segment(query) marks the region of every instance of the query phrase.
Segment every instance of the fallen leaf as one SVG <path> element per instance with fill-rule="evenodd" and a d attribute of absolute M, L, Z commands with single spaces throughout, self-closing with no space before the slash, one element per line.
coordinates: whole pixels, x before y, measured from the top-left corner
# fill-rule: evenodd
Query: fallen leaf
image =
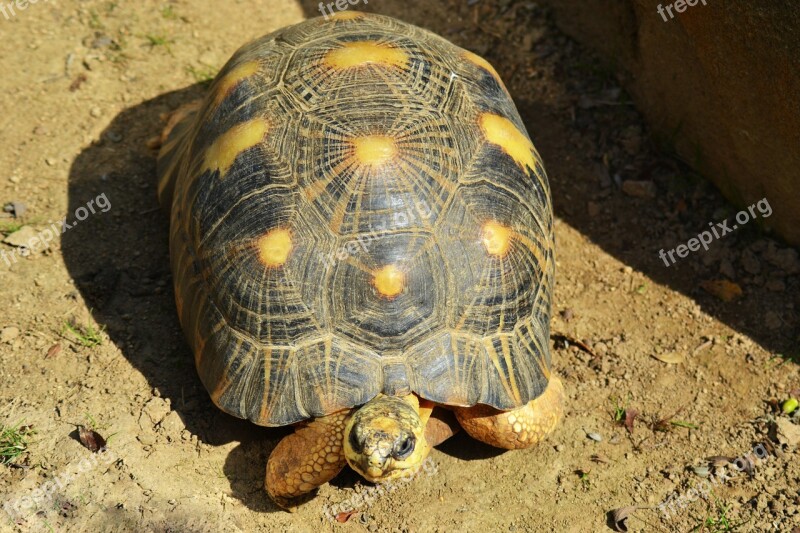
<path fill-rule="evenodd" d="M 707 292 L 726 302 L 731 302 L 743 294 L 741 287 L 737 284 L 726 280 L 709 280 L 704 282 L 700 286 Z"/>
<path fill-rule="evenodd" d="M 563 342 L 568 346 L 569 344 L 573 344 L 577 346 L 584 351 L 589 354 L 594 358 L 597 358 L 597 356 L 593 351 L 586 343 L 568 335 L 559 333 L 554 333 L 550 336 L 555 340 Z"/>
<path fill-rule="evenodd" d="M 95 431 L 82 426 L 78 426 L 79 438 L 82 444 L 91 451 L 95 453 L 105 448 L 106 444 L 106 440 Z"/>
<path fill-rule="evenodd" d="M 634 425 L 636 417 L 640 414 L 638 410 L 632 409 L 625 409 L 625 416 L 624 425 L 630 434 L 633 434 Z"/>
<path fill-rule="evenodd" d="M 86 82 L 88 78 L 85 74 L 79 74 L 72 82 L 69 87 L 70 92 L 74 92 L 78 90 L 84 82 Z"/>
<path fill-rule="evenodd" d="M 358 512 L 354 510 L 350 510 L 352 511 L 341 512 L 337 514 L 335 518 L 337 522 L 342 523 L 344 523 L 348 521 L 351 517 L 357 513 Z"/>
<path fill-rule="evenodd" d="M 56 343 L 50 347 L 45 357 L 47 359 L 53 358 L 59 355 L 62 350 L 60 343 Z"/>
<path fill-rule="evenodd" d="M 628 527 L 626 522 L 630 515 L 639 508 L 636 506 L 628 506 L 616 509 L 612 512 L 612 518 L 615 531 L 622 532 L 628 532 Z"/>
<path fill-rule="evenodd" d="M 673 352 L 661 354 L 652 354 L 652 357 L 658 360 L 668 364 L 679 364 L 684 362 L 685 358 L 682 354 Z"/>
<path fill-rule="evenodd" d="M 712 467 L 722 467 L 726 466 L 736 459 L 732 457 L 722 456 L 714 456 L 706 458 L 706 459 Z"/>

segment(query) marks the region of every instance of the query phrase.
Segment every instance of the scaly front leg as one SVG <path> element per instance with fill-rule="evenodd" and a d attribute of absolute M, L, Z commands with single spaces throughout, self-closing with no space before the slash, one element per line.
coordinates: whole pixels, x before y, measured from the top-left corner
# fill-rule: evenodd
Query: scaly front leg
<path fill-rule="evenodd" d="M 346 463 L 343 448 L 344 429 L 352 410 L 347 409 L 324 417 L 320 417 L 298 426 L 294 433 L 283 438 L 271 453 L 267 464 L 265 486 L 268 493 L 274 502 L 282 508 L 291 510 L 306 499 L 301 497 L 310 495 L 315 489 L 332 479 L 342 470 Z"/>

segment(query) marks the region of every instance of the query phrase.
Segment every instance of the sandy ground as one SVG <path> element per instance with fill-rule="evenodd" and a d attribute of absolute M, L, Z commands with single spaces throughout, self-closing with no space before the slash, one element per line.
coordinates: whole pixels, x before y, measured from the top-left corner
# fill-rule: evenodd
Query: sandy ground
<path fill-rule="evenodd" d="M 490 59 L 507 83 L 549 172 L 557 217 L 558 267 L 553 325 L 555 366 L 568 387 L 567 417 L 550 440 L 531 450 L 502 453 L 459 435 L 432 453 L 428 470 L 380 495 L 347 471 L 293 515 L 276 509 L 262 491 L 265 458 L 287 430 L 260 428 L 218 412 L 200 384 L 176 320 L 167 250 L 167 219 L 155 204 L 155 158 L 146 141 L 161 131 L 160 115 L 203 92 L 203 84 L 244 41 L 318 14 L 315 2 L 287 0 L 136 2 L 43 0 L 0 20 L 4 49 L 0 63 L 0 205 L 16 201 L 27 209 L 20 219 L 0 218 L 0 239 L 45 231 L 64 217 L 72 227 L 26 258 L 12 243 L 0 246 L 0 424 L 33 426 L 28 448 L 12 465 L 0 465 L 1 531 L 608 531 L 611 510 L 630 505 L 641 506 L 626 520 L 630 531 L 790 531 L 800 523 L 800 469 L 794 455 L 798 419 L 782 414 L 775 404 L 799 393 L 800 263 L 797 253 L 762 233 L 754 220 L 667 268 L 658 255 L 737 213 L 705 181 L 668 156 L 669 145 L 656 145 L 609 72 L 593 57 L 553 29 L 549 17 L 532 2 L 370 1 L 366 8 L 424 26 Z M 751 474 L 729 467 L 703 470 L 707 456 L 741 457 L 760 443 Z M 96 457 L 75 437 L 78 424 L 90 425 L 110 441 L 107 454 Z M 615 408 L 639 411 L 630 432 L 615 420 Z M 708 281 L 729 280 L 734 301 L 722 301 Z M 352 506 L 356 511 L 345 524 L 331 521 L 330 515 Z M 669 516 L 654 507 L 673 496 Z M 83 332 L 81 341 L 66 325 Z"/>

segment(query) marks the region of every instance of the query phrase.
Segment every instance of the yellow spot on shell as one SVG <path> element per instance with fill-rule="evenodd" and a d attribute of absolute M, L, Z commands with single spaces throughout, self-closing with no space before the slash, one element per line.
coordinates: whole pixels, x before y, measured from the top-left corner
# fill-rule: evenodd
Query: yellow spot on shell
<path fill-rule="evenodd" d="M 351 141 L 356 159 L 363 165 L 374 166 L 378 166 L 384 164 L 396 156 L 397 150 L 395 140 L 387 136 L 371 135 L 356 138 Z"/>
<path fill-rule="evenodd" d="M 534 146 L 526 134 L 521 131 L 508 119 L 499 115 L 485 113 L 480 116 L 480 126 L 486 138 L 489 142 L 498 146 L 507 154 L 524 170 L 528 167 L 535 169 L 536 158 Z"/>
<path fill-rule="evenodd" d="M 260 64 L 256 61 L 251 61 L 242 64 L 236 67 L 219 80 L 214 90 L 214 107 L 218 106 L 228 95 L 235 87 L 245 79 L 255 74 L 259 69 Z"/>
<path fill-rule="evenodd" d="M 501 224 L 495 221 L 490 221 L 483 224 L 482 235 L 482 242 L 484 246 L 489 254 L 502 257 L 508 252 L 513 235 L 513 231 L 508 227 Z M 511 420 L 511 415 L 508 419 L 513 423 Z"/>
<path fill-rule="evenodd" d="M 356 11 L 340 11 L 329 17 L 330 18 L 335 20 L 344 21 L 355 20 L 363 18 L 363 13 Z"/>
<path fill-rule="evenodd" d="M 287 229 L 277 228 L 270 231 L 259 239 L 257 243 L 258 252 L 261 263 L 268 267 L 277 267 L 283 265 L 287 260 L 292 249 L 291 232 Z"/>
<path fill-rule="evenodd" d="M 405 284 L 405 274 L 393 265 L 387 265 L 375 273 L 373 283 L 380 294 L 389 298 L 393 298 L 401 293 Z"/>
<path fill-rule="evenodd" d="M 347 43 L 343 46 L 327 53 L 324 60 L 325 65 L 336 70 L 342 70 L 366 66 L 372 64 L 383 66 L 402 68 L 407 66 L 409 59 L 408 55 L 400 49 L 374 41 L 358 41 Z"/>
<path fill-rule="evenodd" d="M 202 170 L 220 170 L 220 178 L 225 176 L 239 154 L 259 143 L 263 138 L 267 130 L 267 123 L 262 119 L 255 119 L 235 126 L 223 134 L 207 149 Z"/>
<path fill-rule="evenodd" d="M 462 57 L 469 62 L 486 71 L 494 78 L 503 89 L 507 90 L 500 76 L 493 66 L 488 61 L 482 57 L 469 51 L 463 51 Z"/>

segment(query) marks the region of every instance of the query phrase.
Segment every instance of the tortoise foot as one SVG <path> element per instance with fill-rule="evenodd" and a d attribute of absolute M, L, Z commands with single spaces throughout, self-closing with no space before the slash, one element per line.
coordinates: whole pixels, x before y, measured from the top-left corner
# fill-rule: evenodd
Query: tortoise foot
<path fill-rule="evenodd" d="M 495 447 L 507 449 L 527 448 L 536 444 L 553 431 L 563 414 L 564 394 L 563 385 L 559 378 L 552 376 L 548 385 L 542 395 L 522 407 L 508 411 L 501 411 L 485 405 L 454 409 L 457 418 L 463 429 L 474 438 Z"/>

